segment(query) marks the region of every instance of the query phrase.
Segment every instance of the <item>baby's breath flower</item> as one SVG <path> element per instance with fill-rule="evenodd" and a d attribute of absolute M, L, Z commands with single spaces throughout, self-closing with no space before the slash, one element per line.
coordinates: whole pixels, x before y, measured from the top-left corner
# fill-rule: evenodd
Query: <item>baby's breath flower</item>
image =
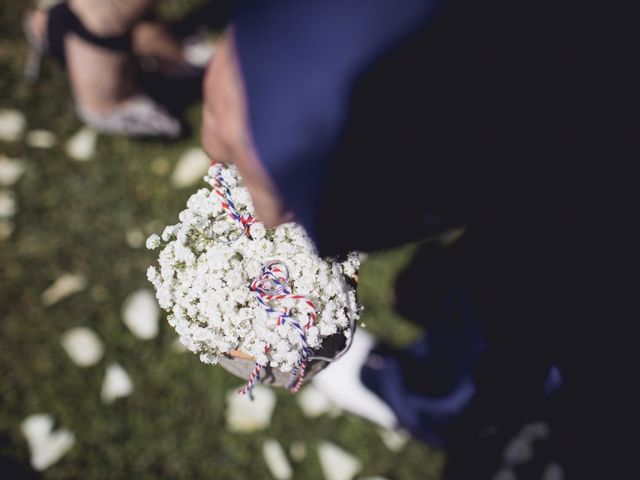
<path fill-rule="evenodd" d="M 159 235 L 155 234 L 153 234 L 147 238 L 146 243 L 146 248 L 152 250 L 160 246 L 161 242 Z"/>
<path fill-rule="evenodd" d="M 151 235 L 147 241 L 147 248 L 154 249 L 165 243 L 158 256 L 158 267 L 149 267 L 147 277 L 154 286 L 159 305 L 168 312 L 167 321 L 178 333 L 180 342 L 193 352 L 199 354 L 202 362 L 215 365 L 222 354 L 227 354 L 232 350 L 239 350 L 283 372 L 290 372 L 300 358 L 300 334 L 288 323 L 277 326 L 277 315 L 268 313 L 259 302 L 250 287 L 253 280 L 261 274 L 262 265 L 277 259 L 285 264 L 289 272 L 288 289 L 313 301 L 317 313 L 316 320 L 307 330 L 307 343 L 313 348 L 319 348 L 324 337 L 340 332 L 349 337 L 349 323 L 358 319 L 361 309 L 356 300 L 354 288 L 343 281 L 342 275 L 356 276 L 360 262 L 357 254 L 350 255 L 345 262 L 338 264 L 333 260 L 319 258 L 312 243 L 301 226 L 291 223 L 269 229 L 257 221 L 250 225 L 249 234 L 228 215 L 215 192 L 209 188 L 202 188 L 189 198 L 186 209 L 179 214 L 179 223 L 165 228 L 161 236 Z M 242 185 L 235 167 L 224 167 L 222 177 L 230 188 L 235 207 L 241 215 L 254 213 L 248 192 Z M 281 305 L 289 308 L 294 320 L 305 328 L 310 321 L 310 306 L 294 299 L 285 299 Z M 210 169 L 206 181 L 211 182 L 217 171 Z M 264 352 L 264 344 L 270 345 L 270 351 Z"/>

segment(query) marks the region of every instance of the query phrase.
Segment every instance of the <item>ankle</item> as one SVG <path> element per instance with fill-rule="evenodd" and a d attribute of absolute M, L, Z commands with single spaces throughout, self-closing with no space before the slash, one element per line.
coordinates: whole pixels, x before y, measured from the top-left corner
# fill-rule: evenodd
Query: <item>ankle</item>
<path fill-rule="evenodd" d="M 75 14 L 86 29 L 91 33 L 97 36 L 102 37 L 118 36 L 126 34 L 131 28 L 132 23 L 125 21 L 112 13 L 112 9 L 104 8 L 108 6 L 102 6 L 94 5 L 90 2 L 79 0 L 69 0 L 69 9 Z"/>

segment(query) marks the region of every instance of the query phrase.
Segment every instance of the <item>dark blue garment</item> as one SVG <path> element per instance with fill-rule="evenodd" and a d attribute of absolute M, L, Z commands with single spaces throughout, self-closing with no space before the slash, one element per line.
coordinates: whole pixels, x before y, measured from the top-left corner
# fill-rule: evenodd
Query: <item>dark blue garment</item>
<path fill-rule="evenodd" d="M 416 436 L 439 444 L 445 439 L 454 451 L 472 452 L 492 423 L 515 426 L 518 419 L 547 410 L 543 400 L 562 371 L 562 407 L 553 409 L 562 426 L 554 434 L 575 465 L 585 466 L 586 451 L 594 449 L 590 427 L 605 409 L 585 406 L 594 389 L 608 395 L 617 390 L 600 387 L 617 368 L 605 368 L 601 340 L 618 332 L 608 322 L 635 317 L 628 301 L 637 297 L 622 279 L 638 271 L 630 267 L 630 227 L 636 224 L 635 176 L 627 166 L 637 163 L 636 125 L 622 120 L 638 116 L 630 99 L 637 83 L 631 73 L 634 43 L 628 34 L 636 28 L 605 29 L 615 9 L 575 2 L 356 0 L 265 0 L 245 3 L 236 20 L 235 35 L 248 97 L 251 129 L 259 155 L 288 205 L 316 242 L 322 255 L 388 248 L 455 226 L 465 226 L 464 249 L 456 253 L 463 261 L 463 281 L 449 289 L 465 329 L 449 331 L 451 316 L 440 311 L 423 312 L 424 317 L 443 320 L 426 328 L 431 335 L 404 352 L 380 351 L 387 373 L 369 377 L 370 386 L 386 399 Z M 432 291 L 433 285 L 419 285 L 421 294 Z M 425 385 L 410 383 L 407 379 L 425 379 Z M 456 345 L 449 356 L 446 345 Z"/>
<path fill-rule="evenodd" d="M 250 1 L 238 14 L 235 24 L 235 36 L 248 96 L 250 122 L 254 140 L 260 158 L 278 187 L 287 205 L 312 236 L 316 236 L 316 218 L 331 157 L 342 134 L 348 115 L 349 98 L 356 79 L 375 61 L 395 44 L 425 23 L 440 0 L 306 0 Z"/>
<path fill-rule="evenodd" d="M 444 447 L 446 443 L 446 435 L 451 424 L 460 417 L 473 398 L 476 390 L 473 373 L 477 358 L 486 348 L 486 342 L 479 331 L 476 320 L 465 298 L 462 286 L 457 281 L 444 299 L 440 309 L 429 322 L 427 334 L 407 348 L 400 350 L 378 347 L 371 355 L 371 359 L 361 373 L 362 380 L 367 387 L 384 399 L 398 417 L 400 424 L 415 436 L 435 446 Z"/>
<path fill-rule="evenodd" d="M 383 345 L 374 349 L 361 373 L 363 383 L 385 401 L 395 413 L 401 425 L 418 438 L 434 446 L 445 447 L 452 441 L 452 431 L 465 415 L 471 404 L 478 401 L 477 394 L 487 384 L 496 383 L 527 394 L 511 397 L 510 409 L 522 416 L 517 420 L 523 422 L 540 411 L 540 406 L 557 393 L 562 385 L 562 374 L 547 356 L 527 353 L 528 357 L 524 362 L 517 356 L 509 357 L 518 371 L 513 375 L 503 375 L 503 371 L 493 369 L 480 378 L 477 374 L 477 366 L 484 360 L 482 356 L 490 356 L 495 338 L 488 338 L 481 331 L 481 323 L 468 298 L 463 281 L 464 272 L 459 264 L 446 265 L 451 271 L 424 272 L 434 266 L 419 256 L 411 267 L 403 273 L 403 280 L 396 290 L 400 303 L 397 307 L 412 320 L 422 324 L 428 332 L 417 341 L 402 350 Z M 484 406 L 477 418 L 473 420 L 473 431 L 467 426 L 464 435 L 473 435 L 482 430 L 504 428 L 504 421 L 501 417 L 504 404 L 498 396 Z M 425 288 L 425 275 L 436 277 L 445 288 Z M 421 286 L 425 293 L 418 299 L 407 299 L 416 292 L 405 290 Z M 526 375 L 529 371 L 527 365 L 539 366 L 541 375 Z M 418 303 L 413 307 L 405 303 L 409 300 Z M 493 390 L 488 396 L 498 394 Z M 442 290 L 442 299 L 437 293 Z"/>

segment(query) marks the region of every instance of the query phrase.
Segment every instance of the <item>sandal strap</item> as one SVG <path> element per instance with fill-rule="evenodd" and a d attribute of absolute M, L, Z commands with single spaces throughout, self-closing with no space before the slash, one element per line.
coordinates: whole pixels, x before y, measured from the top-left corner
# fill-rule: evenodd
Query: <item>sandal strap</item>
<path fill-rule="evenodd" d="M 54 57 L 58 59 L 63 65 L 66 64 L 64 41 L 65 34 L 70 31 L 74 33 L 84 40 L 94 45 L 115 51 L 130 52 L 132 47 L 132 40 L 130 31 L 121 35 L 113 36 L 98 36 L 87 30 L 80 20 L 72 11 L 69 7 L 67 2 L 63 2 L 56 5 L 49 10 L 49 17 L 47 31 L 48 42 L 50 51 Z"/>

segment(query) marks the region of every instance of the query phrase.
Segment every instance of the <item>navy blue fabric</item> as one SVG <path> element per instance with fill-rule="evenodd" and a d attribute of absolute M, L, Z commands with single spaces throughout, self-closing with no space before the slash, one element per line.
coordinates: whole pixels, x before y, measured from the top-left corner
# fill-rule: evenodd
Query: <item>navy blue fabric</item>
<path fill-rule="evenodd" d="M 252 1 L 239 11 L 235 23 L 235 36 L 248 96 L 250 123 L 259 156 L 278 187 L 287 205 L 312 236 L 316 235 L 316 217 L 331 156 L 339 140 L 347 119 L 350 93 L 355 80 L 369 66 L 400 40 L 424 24 L 439 4 L 439 0 L 304 0 L 281 0 L 275 1 Z"/>
<path fill-rule="evenodd" d="M 477 358 L 487 347 L 486 342 L 478 328 L 477 321 L 465 296 L 462 286 L 456 278 L 454 285 L 446 295 L 440 309 L 429 322 L 427 334 L 405 349 L 396 350 L 381 346 L 371 354 L 371 359 L 361 373 L 362 380 L 366 386 L 384 399 L 398 417 L 400 424 L 415 436 L 435 446 L 443 447 L 446 443 L 446 434 L 451 424 L 460 417 L 471 401 L 476 391 L 473 371 Z"/>
<path fill-rule="evenodd" d="M 431 335 L 404 351 L 378 351 L 388 371 L 380 375 L 365 369 L 365 381 L 388 402 L 417 437 L 439 444 L 447 440 L 452 465 L 476 465 L 468 458 L 487 459 L 476 447 L 491 425 L 507 425 L 502 440 L 527 416 L 545 411 L 544 399 L 562 380 L 565 385 L 552 409 L 559 426 L 553 434 L 564 455 L 571 457 L 575 479 L 588 450 L 598 447 L 590 430 L 604 409 L 586 405 L 595 390 L 609 396 L 618 386 L 602 386 L 618 366 L 606 369 L 603 339 L 617 331 L 608 322 L 633 317 L 635 295 L 623 279 L 635 274 L 630 265 L 637 189 L 629 166 L 637 163 L 637 125 L 624 120 L 637 117 L 630 93 L 635 91 L 632 45 L 632 16 L 575 1 L 535 2 L 452 0 L 437 2 L 402 0 L 267 0 L 247 2 L 236 17 L 235 35 L 249 101 L 250 123 L 258 152 L 286 202 L 316 241 L 322 255 L 387 248 L 454 226 L 465 226 L 464 249 L 456 252 L 464 264 L 464 279 L 440 293 L 458 301 L 462 330 L 426 326 Z M 439 284 L 417 275 L 415 298 L 426 298 Z M 487 478 L 500 467 L 502 446 L 495 445 L 497 465 L 485 465 L 487 475 L 455 476 L 449 478 Z M 421 317 L 451 321 L 451 315 L 420 305 Z"/>
<path fill-rule="evenodd" d="M 492 355 L 491 349 L 500 350 L 499 340 L 483 332 L 481 322 L 469 299 L 463 269 L 459 262 L 450 263 L 443 269 L 435 267 L 431 261 L 424 263 L 419 255 L 415 263 L 404 274 L 402 284 L 396 290 L 400 312 L 426 327 L 427 333 L 406 348 L 396 349 L 383 344 L 374 349 L 361 372 L 362 382 L 387 403 L 396 415 L 401 425 L 417 437 L 433 446 L 446 447 L 451 441 L 453 427 L 464 418 L 472 402 L 478 402 L 478 393 L 486 389 L 486 384 L 497 384 L 499 388 L 482 394 L 492 398 L 473 421 L 476 432 L 468 428 L 464 434 L 472 435 L 489 426 L 502 428 L 504 422 L 500 419 L 504 405 L 500 398 L 506 390 L 512 411 L 527 415 L 538 412 L 541 404 L 555 395 L 563 385 L 561 370 L 545 352 L 537 353 L 527 350 L 521 355 L 510 355 L 508 361 L 512 362 L 512 372 L 492 368 L 482 376 L 477 375 L 478 365 Z M 425 277 L 442 284 L 441 288 L 430 288 Z M 420 289 L 421 298 L 406 298 L 416 295 L 415 291 L 407 292 L 406 287 Z M 517 391 L 516 395 L 510 394 L 508 390 Z M 414 306 L 405 304 L 414 301 Z"/>

